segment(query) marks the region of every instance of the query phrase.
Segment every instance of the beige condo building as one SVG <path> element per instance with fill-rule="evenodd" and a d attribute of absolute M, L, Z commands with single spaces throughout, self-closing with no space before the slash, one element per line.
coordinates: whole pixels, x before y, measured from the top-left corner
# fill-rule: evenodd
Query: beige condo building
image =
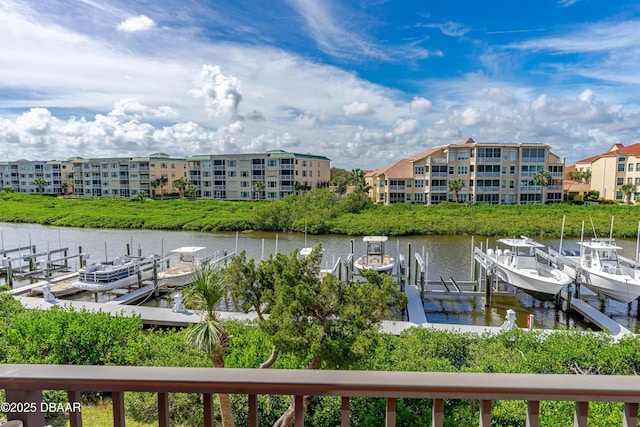
<path fill-rule="evenodd" d="M 185 178 L 187 174 L 186 160 L 182 158 L 174 158 L 162 153 L 157 153 L 146 157 L 122 158 L 95 158 L 91 159 L 73 158 L 69 160 L 72 165 L 72 172 L 71 181 L 73 185 L 73 192 L 76 196 L 103 197 L 128 197 L 136 195 L 142 189 L 147 195 L 156 196 L 177 193 L 177 189 L 173 187 L 173 182 L 179 178 Z"/>
<path fill-rule="evenodd" d="M 474 203 L 509 204 L 538 203 L 550 203 L 562 201 L 564 160 L 551 153 L 549 145 L 530 143 L 476 143 L 472 138 L 468 138 L 461 143 L 437 146 L 379 169 L 367 172 L 364 178 L 370 187 L 370 197 L 375 202 L 387 204 L 402 202 L 408 203 L 437 204 L 443 201 L 455 201 L 455 194 L 449 191 L 449 180 L 461 180 L 463 185 L 458 194 L 459 201 Z M 533 182 L 534 174 L 540 170 L 547 170 L 553 179 L 543 188 Z"/>
<path fill-rule="evenodd" d="M 280 150 L 274 150 L 264 153 L 192 156 L 187 158 L 189 182 L 196 187 L 196 197 L 235 200 L 274 200 L 282 198 L 289 194 L 303 192 L 328 185 L 330 180 L 330 161 L 327 157 L 308 154 L 291 153 Z"/>
<path fill-rule="evenodd" d="M 68 176 L 71 169 L 71 162 L 54 160 L 50 161 L 39 161 L 20 160 L 12 162 L 0 162 L 0 189 L 5 188 L 10 188 L 15 191 L 27 193 L 37 193 L 62 195 L 67 191 L 69 184 L 69 180 Z M 46 181 L 47 185 L 38 185 L 42 180 Z"/>
<path fill-rule="evenodd" d="M 622 144 L 614 144 L 607 152 L 578 161 L 575 165 L 575 169 L 579 172 L 591 171 L 590 184 L 590 190 L 598 191 L 601 199 L 623 201 L 625 197 L 621 188 L 624 184 L 634 184 L 640 191 L 640 142 L 626 147 Z M 634 201 L 640 199 L 640 194 L 636 192 Z"/>

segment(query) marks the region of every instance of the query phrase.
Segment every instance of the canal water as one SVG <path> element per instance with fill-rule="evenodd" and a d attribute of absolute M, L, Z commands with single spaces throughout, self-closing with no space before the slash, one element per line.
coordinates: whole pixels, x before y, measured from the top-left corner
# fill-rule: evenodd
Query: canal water
<path fill-rule="evenodd" d="M 361 238 L 338 235 L 305 236 L 301 233 L 264 233 L 260 232 L 222 233 L 171 231 L 64 228 L 25 224 L 0 223 L 0 246 L 7 249 L 34 244 L 39 252 L 68 247 L 70 254 L 76 254 L 81 246 L 83 254 L 90 253 L 89 262 L 98 262 L 124 254 L 128 244 L 134 253 L 168 255 L 171 250 L 183 246 L 202 246 L 207 248 L 200 253 L 205 256 L 218 251 L 246 251 L 248 258 L 263 259 L 274 253 L 289 253 L 305 246 L 323 245 L 323 268 L 331 268 L 339 258 L 345 259 L 349 252 L 353 241 L 356 257 L 364 254 L 366 247 Z M 598 329 L 578 316 L 569 316 L 555 307 L 555 303 L 539 301 L 524 293 L 514 291 L 513 295 L 503 296 L 493 296 L 490 306 L 485 308 L 484 296 L 456 295 L 429 296 L 424 303 L 427 321 L 435 323 L 499 326 L 503 323 L 508 308 L 516 311 L 518 327 L 526 327 L 527 315 L 534 315 L 536 328 L 556 329 L 561 328 Z M 407 236 L 388 239 L 386 251 L 396 259 L 398 252 L 406 256 L 409 244 L 413 253 L 425 254 L 428 258 L 428 280 L 451 279 L 461 282 L 470 280 L 472 275 L 472 247 L 496 247 L 495 240 L 482 237 L 460 236 Z M 628 305 L 609 300 L 601 300 L 585 291 L 586 301 L 629 329 L 640 333 L 640 322 L 637 318 L 637 306 L 635 301 L 630 312 Z M 635 258 L 636 240 L 616 240 L 625 249 L 621 252 L 628 258 Z M 558 239 L 538 239 L 539 242 L 557 250 L 560 244 Z M 170 307 L 171 301 L 167 299 L 147 301 L 146 305 Z M 564 249 L 577 249 L 576 240 L 568 239 L 563 244 Z M 93 300 L 93 295 L 79 295 L 76 299 Z M 69 263 L 74 268 L 75 259 Z M 0 276 L 0 284 L 6 279 Z"/>

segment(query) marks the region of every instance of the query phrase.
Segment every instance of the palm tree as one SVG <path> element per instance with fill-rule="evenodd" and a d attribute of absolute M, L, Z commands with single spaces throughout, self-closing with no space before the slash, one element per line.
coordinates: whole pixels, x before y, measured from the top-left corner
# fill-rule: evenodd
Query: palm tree
<path fill-rule="evenodd" d="M 258 181 L 254 182 L 254 190 L 256 191 L 257 195 L 257 199 L 260 200 L 262 199 L 262 195 L 265 190 L 266 186 L 264 181 Z"/>
<path fill-rule="evenodd" d="M 637 188 L 634 184 L 630 183 L 626 183 L 628 184 L 624 184 L 621 186 L 621 190 L 624 195 L 626 200 L 627 200 L 627 204 L 631 204 L 632 196 L 637 192 Z"/>
<path fill-rule="evenodd" d="M 166 175 L 161 175 L 160 178 L 158 178 L 159 185 L 161 190 L 161 198 L 164 198 L 164 190 L 163 192 L 164 185 L 168 183 L 168 179 Z"/>
<path fill-rule="evenodd" d="M 582 174 L 584 173 L 574 170 L 570 172 L 569 171 L 568 175 L 571 180 L 571 181 L 578 182 L 582 180 Z"/>
<path fill-rule="evenodd" d="M 185 301 L 189 305 L 205 312 L 202 322 L 192 325 L 186 330 L 185 337 L 190 346 L 202 350 L 211 361 L 214 368 L 224 368 L 224 357 L 228 350 L 231 338 L 222 319 L 216 309 L 228 294 L 229 284 L 226 267 L 222 265 L 217 265 L 206 267 L 195 275 L 195 280 L 191 285 L 185 288 Z M 218 394 L 223 427 L 234 427 L 234 422 L 230 399 L 228 394 Z"/>
<path fill-rule="evenodd" d="M 195 198 L 197 191 L 197 187 L 194 185 L 190 183 L 185 187 L 184 191 L 185 197 L 192 199 L 196 199 Z"/>
<path fill-rule="evenodd" d="M 41 177 L 39 177 L 32 181 L 32 185 L 34 185 L 38 188 L 38 192 L 41 196 L 44 190 L 44 187 L 48 186 L 50 183 Z"/>
<path fill-rule="evenodd" d="M 343 176 L 339 175 L 333 179 L 333 184 L 335 187 L 335 192 L 340 195 L 346 194 L 348 181 L 346 180 L 348 179 Z"/>
<path fill-rule="evenodd" d="M 150 182 L 150 185 L 153 189 L 153 197 L 156 198 L 157 196 L 157 192 L 156 190 L 159 185 L 160 187 L 160 181 L 161 180 L 157 179 Z"/>
<path fill-rule="evenodd" d="M 588 183 L 590 182 L 591 174 L 591 170 L 587 170 L 580 173 L 581 174 L 580 178 L 584 183 Z"/>
<path fill-rule="evenodd" d="M 453 179 L 448 181 L 448 190 L 449 192 L 453 192 L 455 197 L 456 202 L 460 203 L 459 202 L 459 191 L 463 189 L 465 184 L 463 179 Z"/>
<path fill-rule="evenodd" d="M 548 186 L 552 179 L 551 173 L 546 170 L 542 169 L 534 174 L 533 178 L 533 182 L 541 187 L 541 203 L 544 204 L 545 202 L 545 187 Z"/>
<path fill-rule="evenodd" d="M 172 182 L 173 186 L 178 189 L 179 193 L 179 197 L 182 198 L 184 194 L 184 192 L 189 183 L 184 177 L 180 177 Z"/>

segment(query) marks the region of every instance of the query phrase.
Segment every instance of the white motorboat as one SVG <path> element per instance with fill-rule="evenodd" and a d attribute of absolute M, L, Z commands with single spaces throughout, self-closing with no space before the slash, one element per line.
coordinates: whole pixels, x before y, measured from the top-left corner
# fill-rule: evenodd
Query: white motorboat
<path fill-rule="evenodd" d="M 158 279 L 166 284 L 167 287 L 179 287 L 192 283 L 195 277 L 195 274 L 207 264 L 208 260 L 196 256 L 196 253 L 206 248 L 204 247 L 181 247 L 170 252 L 179 254 L 179 262 L 175 266 L 163 271 L 158 274 Z"/>
<path fill-rule="evenodd" d="M 555 296 L 561 291 L 563 287 L 571 283 L 572 279 L 564 272 L 539 260 L 536 254 L 536 249 L 545 246 L 525 236 L 518 238 L 509 238 L 501 239 L 497 241 L 511 249 L 487 250 L 487 256 L 496 266 L 498 275 L 506 282 L 529 293 L 538 298 L 545 299 Z"/>
<path fill-rule="evenodd" d="M 576 263 L 577 269 L 583 280 L 583 284 L 593 291 L 607 296 L 619 302 L 629 303 L 640 297 L 640 271 L 636 263 L 619 255 L 618 251 L 623 249 L 616 244 L 613 239 L 599 239 L 595 238 L 590 241 L 579 241 L 580 251 L 579 256 L 573 255 L 563 255 L 568 259 Z M 565 265 L 565 272 L 576 274 L 576 268 Z"/>
<path fill-rule="evenodd" d="M 124 256 L 116 258 L 110 261 L 106 261 L 84 267 L 79 270 L 78 280 L 72 285 L 79 289 L 94 292 L 108 291 L 132 285 L 143 281 L 152 277 L 153 273 L 154 260 L 160 260 L 157 255 L 149 257 Z"/>
<path fill-rule="evenodd" d="M 354 268 L 360 275 L 363 270 L 373 270 L 380 273 L 386 273 L 390 274 L 395 264 L 393 258 L 385 254 L 385 243 L 388 239 L 387 236 L 366 236 L 362 239 L 367 245 L 366 255 L 360 257 L 354 261 Z"/>

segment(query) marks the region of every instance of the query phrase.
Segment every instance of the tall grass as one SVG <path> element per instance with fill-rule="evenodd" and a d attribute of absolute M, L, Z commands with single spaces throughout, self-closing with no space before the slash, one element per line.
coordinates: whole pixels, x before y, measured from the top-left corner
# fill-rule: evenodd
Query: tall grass
<path fill-rule="evenodd" d="M 394 236 L 407 235 L 474 235 L 493 236 L 516 235 L 559 237 L 565 216 L 565 237 L 579 237 L 584 220 L 586 236 L 593 236 L 593 228 L 598 236 L 608 236 L 612 216 L 615 216 L 614 237 L 635 237 L 640 219 L 640 207 L 624 205 L 581 205 L 567 204 L 541 205 L 474 205 L 447 203 L 432 206 L 403 204 L 384 206 L 367 203 L 357 197 L 339 198 L 327 190 L 319 190 L 304 196 L 290 196 L 278 201 L 237 202 L 206 200 L 147 200 L 143 202 L 124 199 L 96 198 L 69 199 L 16 193 L 0 194 L 0 222 L 37 223 L 47 225 L 98 228 L 132 228 L 207 231 L 307 231 L 312 234 L 372 235 L 377 234 Z"/>

